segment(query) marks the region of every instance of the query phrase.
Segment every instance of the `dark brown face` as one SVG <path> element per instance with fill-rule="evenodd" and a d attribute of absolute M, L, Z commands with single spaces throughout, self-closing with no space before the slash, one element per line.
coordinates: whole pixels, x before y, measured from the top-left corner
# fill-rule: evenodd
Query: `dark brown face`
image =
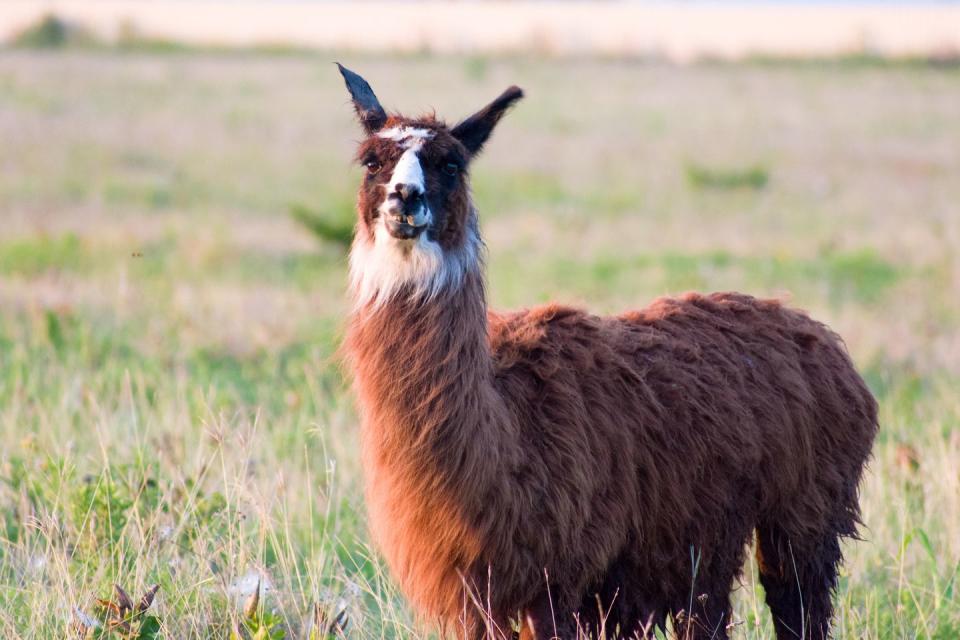
<path fill-rule="evenodd" d="M 427 240 L 438 244 L 446 250 L 462 245 L 464 230 L 471 211 L 466 171 L 470 155 L 462 143 L 453 136 L 445 125 L 433 120 L 411 120 L 391 117 L 381 129 L 369 135 L 359 148 L 357 158 L 366 170 L 358 197 L 359 229 L 374 240 L 378 225 L 382 225 L 388 236 L 401 241 L 414 241 L 424 234 Z"/>
<path fill-rule="evenodd" d="M 387 115 L 367 82 L 356 74 L 339 66 L 367 137 L 361 144 L 356 157 L 365 170 L 358 197 L 358 226 L 351 253 L 351 277 L 354 294 L 359 303 L 383 302 L 402 290 L 433 295 L 445 287 L 456 286 L 468 271 L 479 269 L 479 240 L 476 215 L 470 199 L 467 171 L 470 162 L 478 154 L 502 115 L 523 93 L 513 86 L 483 109 L 451 128 L 435 118 L 412 119 Z"/>

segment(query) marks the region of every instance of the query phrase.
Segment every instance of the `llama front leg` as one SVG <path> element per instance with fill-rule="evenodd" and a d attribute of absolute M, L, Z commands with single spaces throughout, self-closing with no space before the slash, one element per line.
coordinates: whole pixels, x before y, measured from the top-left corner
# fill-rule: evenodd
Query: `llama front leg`
<path fill-rule="evenodd" d="M 646 640 L 653 637 L 657 629 L 664 630 L 666 621 L 665 609 L 652 606 L 647 598 L 639 598 L 637 591 L 631 591 L 630 596 L 618 594 L 620 600 L 611 602 L 598 601 L 596 596 L 585 598 L 579 611 L 561 609 L 544 594 L 524 611 L 519 640 L 576 640 L 588 638 L 599 640 L 622 638 L 633 640 Z"/>
<path fill-rule="evenodd" d="M 655 588 L 647 584 L 643 570 L 630 563 L 619 561 L 611 566 L 600 588 L 595 592 L 591 591 L 584 599 L 576 616 L 583 637 L 600 640 L 648 640 L 653 638 L 657 629 L 665 629 L 666 609 L 662 604 L 663 598 L 650 594 L 655 592 Z"/>
<path fill-rule="evenodd" d="M 732 611 L 729 595 L 729 586 L 724 589 L 715 589 L 710 592 L 700 593 L 694 600 L 689 611 L 686 606 L 673 611 L 673 618 L 676 631 L 675 636 L 678 640 L 726 640 L 728 636 L 727 625 L 731 617 Z"/>
<path fill-rule="evenodd" d="M 725 554 L 722 549 L 712 560 L 709 570 L 695 580 L 691 588 L 672 608 L 677 640 L 726 640 L 728 636 L 728 625 L 732 618 L 732 609 L 730 596 L 731 586 L 740 570 L 743 560 L 745 540 L 733 536 L 730 541 L 740 541 L 735 545 L 729 544 Z"/>
<path fill-rule="evenodd" d="M 539 596 L 523 612 L 523 618 L 521 622 L 520 640 L 575 640 L 577 636 L 577 625 L 574 613 L 568 610 L 559 610 L 550 598 L 548 593 L 544 592 Z"/>

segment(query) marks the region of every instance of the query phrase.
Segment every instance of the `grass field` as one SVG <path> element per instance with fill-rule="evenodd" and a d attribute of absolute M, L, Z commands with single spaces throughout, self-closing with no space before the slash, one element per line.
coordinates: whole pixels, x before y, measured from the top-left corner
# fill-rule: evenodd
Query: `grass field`
<path fill-rule="evenodd" d="M 424 637 L 367 541 L 357 449 L 357 419 L 335 354 L 345 314 L 345 250 L 340 244 L 317 239 L 290 218 L 297 207 L 338 222 L 349 216 L 359 170 L 349 162 L 358 133 L 340 78 L 326 56 L 206 53 L 0 52 L 0 637 L 60 638 L 83 617 L 103 617 L 95 601 L 120 582 L 135 598 L 155 582 L 160 588 L 141 637 L 226 638 L 237 625 L 244 637 L 307 638 L 318 612 L 330 620 L 343 611 L 356 638 Z M 503 122 L 473 174 L 489 255 L 490 293 L 496 307 L 519 307 L 557 298 L 605 312 L 644 305 L 655 296 L 689 290 L 736 290 L 788 299 L 839 330 L 880 401 L 882 428 L 863 488 L 864 541 L 847 545 L 836 620 L 837 638 L 960 638 L 960 118 L 960 71 L 919 66 L 827 65 L 658 66 L 611 60 L 349 58 L 342 60 L 368 77 L 385 103 L 408 113 L 434 108 L 455 120 L 515 82 L 530 96 Z M 771 622 L 749 565 L 736 594 L 736 638 L 770 638 Z M 241 611 L 259 579 L 264 592 L 252 620 Z"/>

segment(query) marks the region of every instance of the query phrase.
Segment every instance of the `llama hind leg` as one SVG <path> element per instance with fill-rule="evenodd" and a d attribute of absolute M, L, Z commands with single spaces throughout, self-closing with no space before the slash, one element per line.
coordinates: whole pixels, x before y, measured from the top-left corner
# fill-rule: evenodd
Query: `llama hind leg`
<path fill-rule="evenodd" d="M 791 539 L 785 531 L 775 525 L 766 525 L 757 528 L 757 555 L 760 581 L 765 590 L 767 603 L 771 611 L 778 640 L 796 639 L 823 640 L 828 637 L 833 608 L 832 595 L 837 582 L 837 571 L 842 558 L 839 542 L 839 534 L 834 533 L 823 535 L 813 540 Z"/>

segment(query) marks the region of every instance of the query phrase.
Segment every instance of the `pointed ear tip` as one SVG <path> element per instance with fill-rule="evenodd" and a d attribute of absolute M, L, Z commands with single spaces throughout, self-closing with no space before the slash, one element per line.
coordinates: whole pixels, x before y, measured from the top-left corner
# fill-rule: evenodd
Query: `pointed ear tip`
<path fill-rule="evenodd" d="M 506 89 L 505 94 L 512 100 L 517 100 L 525 97 L 525 93 L 523 89 L 516 85 L 512 85 Z"/>

